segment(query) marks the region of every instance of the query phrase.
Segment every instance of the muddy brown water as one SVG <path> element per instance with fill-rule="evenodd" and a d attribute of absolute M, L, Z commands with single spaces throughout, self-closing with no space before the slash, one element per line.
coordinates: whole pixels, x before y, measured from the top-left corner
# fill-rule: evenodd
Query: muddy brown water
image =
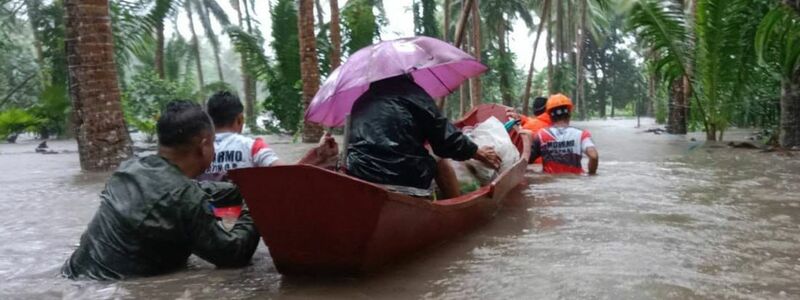
<path fill-rule="evenodd" d="M 162 276 L 117 282 L 68 281 L 59 277 L 58 269 L 74 248 L 98 205 L 98 195 L 108 174 L 93 174 L 80 172 L 74 141 L 49 142 L 51 149 L 74 151 L 66 154 L 44 155 L 32 153 L 37 143 L 28 140 L 16 145 L 0 144 L 0 299 L 131 299 L 368 298 L 613 299 L 682 299 L 705 298 L 752 299 L 800 299 L 800 152 L 791 157 L 778 154 L 705 145 L 682 136 L 656 135 L 634 128 L 635 120 L 618 120 L 577 123 L 592 132 L 601 155 L 600 175 L 595 177 L 551 177 L 530 172 L 527 187 L 512 193 L 509 203 L 490 223 L 379 272 L 359 278 L 316 279 L 283 277 L 276 271 L 263 244 L 258 249 L 250 267 L 222 271 L 192 256 L 185 271 Z M 267 138 L 286 160 L 294 161 L 307 146 L 289 143 L 286 139 Z M 742 139 L 744 132 L 732 132 L 725 136 Z"/>

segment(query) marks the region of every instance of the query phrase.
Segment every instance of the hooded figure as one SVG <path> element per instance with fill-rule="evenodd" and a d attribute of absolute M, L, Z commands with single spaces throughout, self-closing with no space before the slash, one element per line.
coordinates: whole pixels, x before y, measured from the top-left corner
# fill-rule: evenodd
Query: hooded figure
<path fill-rule="evenodd" d="M 437 177 L 437 162 L 426 147 L 427 143 L 437 157 L 462 161 L 474 158 L 495 167 L 499 166 L 500 159 L 491 147 L 480 148 L 467 137 L 444 117 L 431 97 L 408 76 L 402 75 L 371 83 L 368 91 L 355 102 L 351 112 L 351 129 L 346 160 L 347 174 L 372 182 L 385 185 L 389 189 L 416 196 L 425 197 L 430 196 L 432 180 Z"/>

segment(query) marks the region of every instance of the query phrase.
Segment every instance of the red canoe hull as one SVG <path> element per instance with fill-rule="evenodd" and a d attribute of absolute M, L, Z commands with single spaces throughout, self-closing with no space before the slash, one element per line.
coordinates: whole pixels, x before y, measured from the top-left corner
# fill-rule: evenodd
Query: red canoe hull
<path fill-rule="evenodd" d="M 240 188 L 256 224 L 279 272 L 283 274 L 328 275 L 357 274 L 373 270 L 428 246 L 469 230 L 491 219 L 498 211 L 506 194 L 523 182 L 528 159 L 521 159 L 510 169 L 502 174 L 490 185 L 460 197 L 433 202 L 390 192 L 380 186 L 338 173 L 316 167 L 302 165 L 244 169 L 232 171 L 229 175 Z M 504 106 L 486 105 L 477 110 L 486 116 L 487 109 L 504 121 Z M 488 117 L 482 116 L 458 125 L 478 123 Z M 520 137 L 518 147 L 524 150 Z"/>

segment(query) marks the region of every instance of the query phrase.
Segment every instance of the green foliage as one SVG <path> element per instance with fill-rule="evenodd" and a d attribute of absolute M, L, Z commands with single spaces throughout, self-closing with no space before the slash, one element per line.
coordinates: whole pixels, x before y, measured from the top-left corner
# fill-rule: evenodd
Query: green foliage
<path fill-rule="evenodd" d="M 415 35 L 422 35 L 432 37 L 440 37 L 440 26 L 436 19 L 436 14 L 437 4 L 435 0 L 420 0 L 418 1 L 414 1 L 412 6 L 414 21 Z"/>
<path fill-rule="evenodd" d="M 749 0 L 698 0 L 697 5 L 697 15 L 695 29 L 697 36 L 697 45 L 695 58 L 696 70 L 695 79 L 696 99 L 693 108 L 700 111 L 701 122 L 705 125 L 707 131 L 724 131 L 730 121 L 731 114 L 736 104 L 741 101 L 744 91 L 739 88 L 748 84 L 749 75 L 754 72 L 754 54 L 753 43 L 757 22 L 752 21 L 761 18 L 758 8 Z"/>
<path fill-rule="evenodd" d="M 787 79 L 791 77 L 800 67 L 800 13 L 785 5 L 781 5 L 774 8 L 765 15 L 758 27 L 755 42 L 756 52 L 760 63 L 765 66 L 771 71 L 782 78 Z"/>
<path fill-rule="evenodd" d="M 15 108 L 0 112 L 0 137 L 4 138 L 10 135 L 14 135 L 28 131 L 36 130 L 41 122 L 42 121 L 33 115 L 21 109 L 17 109 Z"/>
<path fill-rule="evenodd" d="M 240 28 L 235 26 L 231 26 L 225 30 L 230 37 L 235 52 L 239 54 L 244 62 L 245 66 L 244 72 L 260 80 L 266 80 L 270 77 L 271 69 L 271 64 L 265 53 L 263 46 L 263 39 L 259 36 L 250 34 Z"/>
<path fill-rule="evenodd" d="M 270 44 L 275 54 L 275 71 L 266 83 L 269 94 L 263 103 L 264 107 L 278 122 L 272 126 L 291 132 L 297 132 L 300 128 L 303 108 L 301 98 L 301 81 L 298 29 L 298 17 L 296 1 L 286 0 L 279 0 L 272 11 L 272 36 L 273 40 Z"/>
<path fill-rule="evenodd" d="M 382 12 L 382 4 L 377 0 L 349 0 L 346 4 L 341 14 L 341 21 L 343 29 L 344 44 L 344 48 L 348 54 L 352 54 L 358 50 L 374 43 L 380 36 L 380 26 L 386 24 L 385 18 L 380 16 L 375 16 L 374 9 L 377 7 Z"/>
<path fill-rule="evenodd" d="M 62 135 L 66 133 L 67 122 L 69 122 L 69 116 L 71 112 L 71 104 L 66 86 L 62 84 L 53 83 L 42 91 L 39 97 L 39 101 L 29 109 L 29 112 L 42 121 L 39 124 L 38 131 L 44 138 L 52 134 Z"/>
<path fill-rule="evenodd" d="M 145 135 L 145 142 L 152 143 L 156 141 L 157 127 L 157 118 L 144 118 L 128 117 L 126 120 L 130 125 L 136 128 Z"/>
<path fill-rule="evenodd" d="M 661 54 L 661 59 L 657 62 L 655 71 L 660 74 L 664 81 L 669 82 L 686 74 L 687 67 L 693 59 L 691 52 L 690 37 L 686 22 L 686 18 L 680 4 L 673 1 L 640 0 L 634 2 L 628 15 L 629 26 L 637 35 L 640 41 L 647 45 L 647 47 Z"/>
<path fill-rule="evenodd" d="M 133 77 L 130 84 L 124 92 L 123 97 L 123 106 L 126 116 L 130 122 L 132 118 L 144 119 L 156 117 L 169 101 L 180 99 L 196 100 L 197 99 L 193 89 L 194 83 L 190 80 L 186 80 L 182 82 L 176 82 L 159 79 L 156 73 L 152 71 L 146 71 L 138 74 Z"/>

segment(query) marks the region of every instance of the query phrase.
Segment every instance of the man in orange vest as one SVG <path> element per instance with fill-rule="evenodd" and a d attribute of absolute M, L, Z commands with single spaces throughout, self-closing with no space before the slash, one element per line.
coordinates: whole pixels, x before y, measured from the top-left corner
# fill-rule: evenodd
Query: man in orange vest
<path fill-rule="evenodd" d="M 588 175 L 596 175 L 599 159 L 599 155 L 588 131 L 569 126 L 571 112 L 573 111 L 573 104 L 569 98 L 561 94 L 555 94 L 548 99 L 545 112 L 550 116 L 553 123 L 551 127 L 541 129 L 533 134 L 533 144 L 531 154 L 531 161 L 540 157 L 543 161 L 543 172 L 553 174 L 583 174 L 584 171 L 581 164 L 581 160 L 584 154 L 589 158 L 588 169 Z"/>
<path fill-rule="evenodd" d="M 534 116 L 533 118 L 523 115 L 511 110 L 507 111 L 507 116 L 511 119 L 516 119 L 520 121 L 520 125 L 522 129 L 530 131 L 531 135 L 536 133 L 541 129 L 551 127 L 551 122 L 549 114 L 545 113 L 548 99 L 540 96 L 535 98 L 533 102 L 533 110 Z M 537 164 L 542 164 L 542 159 L 539 158 L 531 162 Z"/>

